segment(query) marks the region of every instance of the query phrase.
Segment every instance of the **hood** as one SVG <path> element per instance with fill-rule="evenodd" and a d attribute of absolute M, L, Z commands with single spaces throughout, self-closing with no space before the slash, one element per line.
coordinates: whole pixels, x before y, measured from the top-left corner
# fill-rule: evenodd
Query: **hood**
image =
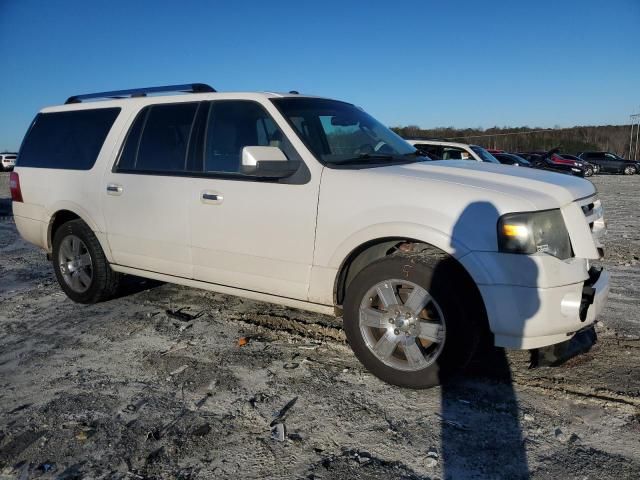
<path fill-rule="evenodd" d="M 386 173 L 394 176 L 411 178 L 427 182 L 432 181 L 452 183 L 506 195 L 531 204 L 533 210 L 560 208 L 576 200 L 594 195 L 596 190 L 590 181 L 574 176 L 531 168 L 523 168 L 499 164 L 493 164 L 484 162 L 444 160 L 423 162 L 372 169 L 378 173 Z"/>

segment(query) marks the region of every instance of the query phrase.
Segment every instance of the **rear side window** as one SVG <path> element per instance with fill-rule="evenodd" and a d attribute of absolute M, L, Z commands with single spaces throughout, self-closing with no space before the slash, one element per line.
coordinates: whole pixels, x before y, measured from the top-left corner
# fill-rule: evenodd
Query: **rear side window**
<path fill-rule="evenodd" d="M 174 104 L 156 105 L 145 108 L 137 117 L 130 131 L 118 165 L 119 169 L 150 171 L 186 171 L 187 151 L 198 103 L 178 103 Z"/>
<path fill-rule="evenodd" d="M 19 154 L 18 166 L 25 167 L 85 170 L 91 169 L 95 163 L 105 139 L 120 111 L 120 108 L 102 108 L 104 109 L 81 110 L 38 114 L 33 123 L 24 141 Z"/>

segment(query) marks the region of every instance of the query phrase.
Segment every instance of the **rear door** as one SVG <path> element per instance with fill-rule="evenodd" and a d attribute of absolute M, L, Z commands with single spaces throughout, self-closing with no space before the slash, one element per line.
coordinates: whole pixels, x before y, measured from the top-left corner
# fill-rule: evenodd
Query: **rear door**
<path fill-rule="evenodd" d="M 184 175 L 189 169 L 189 142 L 197 112 L 200 107 L 198 101 L 147 106 L 140 111 L 128 133 L 123 149 L 113 169 L 105 173 L 102 187 L 103 209 L 107 226 L 107 238 L 116 264 L 186 278 L 192 277 L 190 237 L 188 211 L 191 190 L 190 179 Z"/>
<path fill-rule="evenodd" d="M 605 160 L 610 166 L 610 171 L 615 172 L 622 172 L 626 165 L 625 161 L 609 153 L 605 153 L 604 156 Z"/>
<path fill-rule="evenodd" d="M 204 122 L 203 135 L 204 147 L 198 156 L 202 173 L 190 183 L 188 196 L 194 271 L 194 278 L 203 281 L 298 299 L 306 300 L 313 256 L 320 175 L 312 177 L 304 163 L 264 106 L 258 102 L 247 100 L 216 100 L 211 103 Z M 280 180 L 260 180 L 240 174 L 241 154 L 244 146 L 278 146 L 289 159 L 301 162 L 301 170 L 291 178 Z"/>

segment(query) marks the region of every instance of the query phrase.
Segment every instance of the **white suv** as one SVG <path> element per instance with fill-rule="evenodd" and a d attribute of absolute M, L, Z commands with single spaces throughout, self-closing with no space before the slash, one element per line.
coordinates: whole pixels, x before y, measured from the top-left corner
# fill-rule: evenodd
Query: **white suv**
<path fill-rule="evenodd" d="M 561 342 L 595 321 L 609 291 L 609 274 L 588 264 L 603 254 L 598 238 L 604 230 L 601 204 L 590 181 L 554 173 L 467 161 L 427 161 L 410 145 L 359 108 L 348 103 L 296 94 L 254 93 L 218 93 L 203 83 L 75 96 L 62 105 L 41 110 L 26 135 L 11 182 L 15 221 L 21 236 L 49 252 L 61 288 L 74 302 L 93 303 L 114 295 L 122 274 L 131 274 L 328 314 L 342 315 L 348 341 L 361 362 L 382 380 L 402 386 L 427 388 L 467 364 L 482 343 L 528 350 Z M 170 90 L 184 92 L 167 96 L 146 96 Z"/>
<path fill-rule="evenodd" d="M 464 144 L 464 143 L 435 140 L 413 139 L 406 140 L 422 153 L 435 160 L 471 160 L 499 164 L 500 162 L 494 156 L 481 146 Z"/>
<path fill-rule="evenodd" d="M 15 166 L 16 162 L 17 154 L 4 152 L 5 153 L 0 153 L 0 171 L 12 171 Z"/>

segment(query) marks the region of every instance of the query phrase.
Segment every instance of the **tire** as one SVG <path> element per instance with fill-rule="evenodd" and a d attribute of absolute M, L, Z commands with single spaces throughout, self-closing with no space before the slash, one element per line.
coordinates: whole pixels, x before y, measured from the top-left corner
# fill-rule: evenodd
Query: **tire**
<path fill-rule="evenodd" d="M 357 358 L 373 374 L 387 383 L 408 388 L 429 388 L 440 384 L 462 369 L 470 362 L 486 331 L 486 314 L 478 292 L 473 282 L 454 259 L 446 255 L 429 253 L 405 254 L 387 257 L 374 262 L 359 272 L 347 288 L 344 305 L 344 327 L 347 339 Z M 430 295 L 424 308 L 420 310 L 420 302 L 411 302 L 411 296 L 420 297 L 422 290 Z M 383 298 L 391 299 L 389 291 L 394 291 L 395 308 L 392 302 L 385 303 Z M 408 320 L 408 311 L 419 312 Z M 422 362 L 417 353 L 422 354 Z"/>
<path fill-rule="evenodd" d="M 623 173 L 626 175 L 633 175 L 638 172 L 636 172 L 636 168 L 633 166 L 628 166 L 624 167 Z"/>
<path fill-rule="evenodd" d="M 77 219 L 65 223 L 59 227 L 54 236 L 53 245 L 52 263 L 56 277 L 62 289 L 69 298 L 75 302 L 85 304 L 93 304 L 111 298 L 117 291 L 120 281 L 121 275 L 112 270 L 94 233 L 82 220 Z"/>
<path fill-rule="evenodd" d="M 593 176 L 594 172 L 593 168 L 589 167 L 585 170 L 584 176 L 586 177 L 590 177 Z"/>

